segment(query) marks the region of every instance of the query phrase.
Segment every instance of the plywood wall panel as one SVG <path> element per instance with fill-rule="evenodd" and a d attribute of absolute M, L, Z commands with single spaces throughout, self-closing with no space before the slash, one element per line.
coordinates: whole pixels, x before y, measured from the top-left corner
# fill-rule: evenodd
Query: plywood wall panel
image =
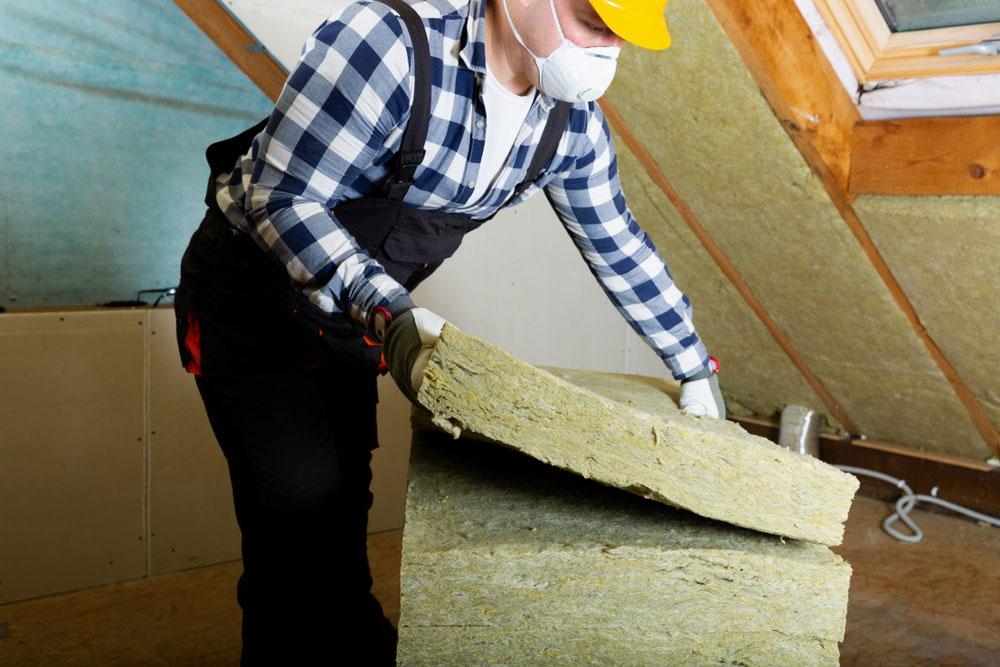
<path fill-rule="evenodd" d="M 150 452 L 150 573 L 154 575 L 240 558 L 240 535 L 234 512 L 231 487 L 225 458 L 214 437 L 194 380 L 181 366 L 175 340 L 174 312 L 172 308 L 150 310 L 149 367 Z"/>
<path fill-rule="evenodd" d="M 368 533 L 398 529 L 403 526 L 407 474 L 412 433 L 410 422 L 411 403 L 402 393 L 388 374 L 378 379 L 379 402 L 377 416 L 377 423 L 379 447 L 372 452 L 372 481 L 370 488 L 373 495 L 373 504 L 369 512 Z"/>
<path fill-rule="evenodd" d="M 0 315 L 0 508 L 0 603 L 143 576 L 146 572 L 144 510 L 145 423 L 143 405 L 145 314 L 135 311 L 75 312 Z"/>
<path fill-rule="evenodd" d="M 662 52 L 633 49 L 623 51 L 619 75 L 608 96 L 723 251 L 727 253 L 767 310 L 862 433 L 870 437 L 945 451 L 981 440 L 964 409 L 795 146 L 788 137 L 708 7 L 696 0 L 677 0 L 667 5 L 668 21 L 675 38 L 672 48 Z"/>
<path fill-rule="evenodd" d="M 997 307 L 1000 284 L 997 253 L 1000 246 L 1000 197 L 950 196 L 946 197 L 886 196 L 861 196 L 854 202 L 855 210 L 904 290 L 909 296 L 929 335 L 938 345 L 981 404 L 995 426 L 1000 428 L 1000 348 L 997 341 L 1000 330 L 1000 311 Z M 989 449 L 973 440 L 949 449 L 951 453 L 980 457 L 991 455 Z"/>

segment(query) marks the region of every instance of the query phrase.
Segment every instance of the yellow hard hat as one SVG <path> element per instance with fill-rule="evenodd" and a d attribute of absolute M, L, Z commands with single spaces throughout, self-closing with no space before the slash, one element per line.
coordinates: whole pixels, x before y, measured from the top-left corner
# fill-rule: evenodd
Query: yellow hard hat
<path fill-rule="evenodd" d="M 663 14 L 667 0 L 589 0 L 596 12 L 612 31 L 625 40 L 645 48 L 657 50 L 665 49 L 670 46 L 671 40 Z"/>

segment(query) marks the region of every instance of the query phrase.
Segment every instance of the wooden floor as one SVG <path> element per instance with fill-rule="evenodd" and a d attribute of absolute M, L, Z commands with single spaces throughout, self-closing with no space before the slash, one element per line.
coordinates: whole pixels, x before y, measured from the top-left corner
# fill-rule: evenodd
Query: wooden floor
<path fill-rule="evenodd" d="M 848 521 L 845 543 L 836 549 L 854 568 L 846 637 L 841 647 L 842 665 L 999 665 L 1000 655 L 1000 530 L 939 514 L 913 513 L 926 535 L 923 544 L 902 544 L 881 532 L 881 520 L 891 512 L 889 505 L 859 496 Z M 150 665 L 230 666 L 239 664 L 239 610 L 235 601 L 235 584 L 241 569 L 239 561 L 194 570 L 0 606 L 0 623 L 9 622 L 10 636 L 0 640 L 0 665 L 7 666 Z M 401 530 L 370 536 L 369 545 L 377 595 L 391 621 L 398 620 L 398 572 Z"/>
<path fill-rule="evenodd" d="M 853 566 L 846 635 L 841 647 L 841 665 L 1000 665 L 1000 529 L 943 514 L 915 511 L 910 515 L 924 532 L 924 540 L 916 545 L 899 542 L 882 531 L 881 522 L 894 510 L 891 505 L 858 496 L 852 508 L 843 545 L 833 549 Z"/>

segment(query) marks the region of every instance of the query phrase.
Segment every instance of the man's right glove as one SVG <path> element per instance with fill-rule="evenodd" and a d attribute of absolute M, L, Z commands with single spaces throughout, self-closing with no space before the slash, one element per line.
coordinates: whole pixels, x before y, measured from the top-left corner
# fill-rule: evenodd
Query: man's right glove
<path fill-rule="evenodd" d="M 413 307 L 394 314 L 383 339 L 383 349 L 390 374 L 401 390 L 412 402 L 416 402 L 416 397 L 423 380 L 424 371 L 445 323 L 444 319 L 427 309 Z"/>
<path fill-rule="evenodd" d="M 695 416 L 706 416 L 725 419 L 726 415 L 726 405 L 720 390 L 716 374 L 720 368 L 717 359 L 710 358 L 709 366 L 690 378 L 683 380 L 681 384 L 680 405 L 682 411 Z"/>

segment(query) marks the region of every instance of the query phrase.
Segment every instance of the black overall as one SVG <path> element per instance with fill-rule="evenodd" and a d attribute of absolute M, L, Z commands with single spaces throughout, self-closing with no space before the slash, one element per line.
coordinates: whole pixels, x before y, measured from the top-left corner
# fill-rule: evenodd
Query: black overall
<path fill-rule="evenodd" d="M 211 171 L 206 198 L 208 210 L 182 258 L 181 281 L 175 300 L 178 341 L 183 365 L 194 373 L 213 429 L 229 466 L 237 519 L 242 532 L 243 571 L 236 594 L 243 611 L 243 665 L 349 664 L 360 649 L 367 665 L 394 664 L 395 633 L 370 591 L 372 583 L 366 553 L 367 513 L 371 505 L 371 450 L 376 447 L 377 374 L 384 371 L 380 347 L 369 342 L 360 328 L 320 312 L 292 285 L 285 269 L 265 254 L 246 233 L 235 233 L 215 201 L 215 178 L 233 169 L 267 121 L 207 149 Z M 400 0 L 383 0 L 404 18 L 414 46 L 415 91 L 410 120 L 380 196 L 344 202 L 333 212 L 358 243 L 409 291 L 457 250 L 464 234 L 484 223 L 464 216 L 410 208 L 401 202 L 423 157 L 430 109 L 430 59 L 424 26 L 415 12 Z M 512 195 L 517 197 L 551 160 L 571 107 L 560 102 L 551 114 L 525 180 Z"/>

